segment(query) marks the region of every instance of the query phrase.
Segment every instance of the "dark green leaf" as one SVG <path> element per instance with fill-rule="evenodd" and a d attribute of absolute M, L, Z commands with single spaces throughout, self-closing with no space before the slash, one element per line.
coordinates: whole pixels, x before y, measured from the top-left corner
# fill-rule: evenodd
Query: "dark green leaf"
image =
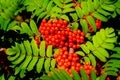
<path fill-rule="evenodd" d="M 49 58 L 48 57 L 45 61 L 44 66 L 46 74 L 47 73 L 50 71 L 50 63 L 51 59 Z"/>
<path fill-rule="evenodd" d="M 92 80 L 96 80 L 96 73 L 93 69 L 91 72 L 91 76 Z"/>
<path fill-rule="evenodd" d="M 85 80 L 89 80 L 88 77 L 88 76 L 83 68 L 81 68 L 80 71 L 80 73 L 83 79 Z"/>
<path fill-rule="evenodd" d="M 61 4 L 60 0 L 53 0 L 54 3 L 58 6 L 62 8 L 62 2 Z"/>
<path fill-rule="evenodd" d="M 76 80 L 81 80 L 80 76 L 75 70 L 71 70 L 72 76 L 73 74 L 73 79 Z"/>
<path fill-rule="evenodd" d="M 66 79 L 67 80 L 73 80 L 69 75 L 64 69 L 60 69 L 60 71 Z"/>

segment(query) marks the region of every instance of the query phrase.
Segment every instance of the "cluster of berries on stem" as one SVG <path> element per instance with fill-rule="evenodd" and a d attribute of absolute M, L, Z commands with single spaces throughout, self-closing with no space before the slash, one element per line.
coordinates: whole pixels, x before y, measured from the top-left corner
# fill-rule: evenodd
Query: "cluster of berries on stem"
<path fill-rule="evenodd" d="M 80 64 L 80 60 L 79 56 L 75 53 L 69 53 L 66 47 L 64 47 L 60 49 L 58 54 L 55 54 L 54 56 L 58 65 L 57 67 L 59 68 L 63 68 L 64 69 L 71 75 L 71 71 L 72 69 L 76 71 L 78 73 L 79 73 L 81 68 L 83 68 L 88 75 L 90 74 L 92 70 L 95 70 L 96 71 L 94 67 L 92 65 L 91 66 L 89 62 L 87 62 L 83 65 L 84 64 Z"/>
<path fill-rule="evenodd" d="M 80 48 L 80 44 L 83 43 L 84 43 L 84 32 L 83 32 L 80 30 L 71 30 L 69 26 L 68 25 L 68 21 L 64 20 L 60 20 L 62 19 L 58 20 L 59 19 L 50 20 L 47 21 L 46 19 L 43 19 L 41 23 L 39 28 L 39 32 L 41 33 L 44 40 L 46 40 L 46 45 L 54 45 L 52 46 L 56 48 L 57 47 L 61 48 L 64 47 L 69 47 L 75 49 Z"/>

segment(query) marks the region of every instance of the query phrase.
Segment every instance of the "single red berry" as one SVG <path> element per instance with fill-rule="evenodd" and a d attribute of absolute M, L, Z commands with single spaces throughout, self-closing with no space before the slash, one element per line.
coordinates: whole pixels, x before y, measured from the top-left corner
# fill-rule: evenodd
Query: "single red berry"
<path fill-rule="evenodd" d="M 47 21 L 48 20 L 44 19 L 43 18 L 42 23 L 46 23 Z"/>
<path fill-rule="evenodd" d="M 63 20 L 63 24 L 66 25 L 68 24 L 68 21 L 67 20 Z"/>
<path fill-rule="evenodd" d="M 80 35 L 83 36 L 84 36 L 84 32 L 81 32 Z"/>
<path fill-rule="evenodd" d="M 91 73 L 91 70 L 85 70 L 86 73 L 89 74 Z"/>

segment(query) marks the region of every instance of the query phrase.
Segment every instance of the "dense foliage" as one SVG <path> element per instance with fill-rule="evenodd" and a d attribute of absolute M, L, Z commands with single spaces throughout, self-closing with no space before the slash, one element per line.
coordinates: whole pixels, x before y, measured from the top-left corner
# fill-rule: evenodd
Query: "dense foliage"
<path fill-rule="evenodd" d="M 0 0 L 0 80 L 112 80 L 118 79 L 120 75 L 120 24 L 119 26 L 120 18 L 120 0 Z"/>

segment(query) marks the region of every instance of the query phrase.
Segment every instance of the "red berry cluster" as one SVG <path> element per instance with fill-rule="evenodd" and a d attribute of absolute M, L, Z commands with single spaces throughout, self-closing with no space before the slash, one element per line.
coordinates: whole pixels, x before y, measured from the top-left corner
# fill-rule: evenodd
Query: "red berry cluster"
<path fill-rule="evenodd" d="M 70 72 L 71 70 L 72 69 L 76 71 L 77 72 L 79 72 L 82 67 L 88 75 L 89 74 L 90 74 L 92 69 L 94 69 L 93 66 L 92 66 L 88 63 L 83 64 L 85 65 L 80 64 L 79 60 L 80 60 L 78 55 L 75 53 L 70 53 L 68 52 L 66 47 L 64 47 L 60 49 L 58 54 L 55 54 L 54 56 L 57 62 L 58 66 L 58 68 L 62 68 L 66 70 L 70 75 L 72 73 Z"/>
<path fill-rule="evenodd" d="M 53 45 L 53 47 L 60 47 L 60 48 L 64 47 L 68 47 L 73 48 L 75 49 L 80 47 L 80 44 L 84 42 L 84 33 L 82 31 L 78 30 L 76 30 L 72 31 L 68 26 L 68 22 L 65 20 L 60 20 L 56 19 L 47 21 L 48 20 L 43 19 L 40 25 L 39 29 L 40 33 L 44 36 L 43 37 L 46 41 L 46 45 Z"/>
<path fill-rule="evenodd" d="M 90 64 L 89 62 L 86 62 L 83 66 L 84 69 L 87 74 L 90 74 L 93 69 L 96 73 L 97 73 L 95 68 L 91 65 Z"/>
<path fill-rule="evenodd" d="M 99 29 L 101 28 L 101 21 L 97 19 L 96 19 L 95 23 L 96 21 L 96 28 Z M 90 31 L 90 32 L 94 32 L 93 27 L 92 29 L 91 25 L 88 25 L 88 27 Z"/>
<path fill-rule="evenodd" d="M 70 70 L 73 69 L 77 71 L 78 73 L 81 67 L 80 63 L 79 62 L 79 58 L 77 54 L 75 53 L 70 53 L 68 52 L 66 47 L 64 47 L 60 49 L 58 54 L 55 54 L 54 57 L 55 57 L 58 64 L 58 67 L 61 68 L 65 69 L 69 74 L 70 72 Z"/>

